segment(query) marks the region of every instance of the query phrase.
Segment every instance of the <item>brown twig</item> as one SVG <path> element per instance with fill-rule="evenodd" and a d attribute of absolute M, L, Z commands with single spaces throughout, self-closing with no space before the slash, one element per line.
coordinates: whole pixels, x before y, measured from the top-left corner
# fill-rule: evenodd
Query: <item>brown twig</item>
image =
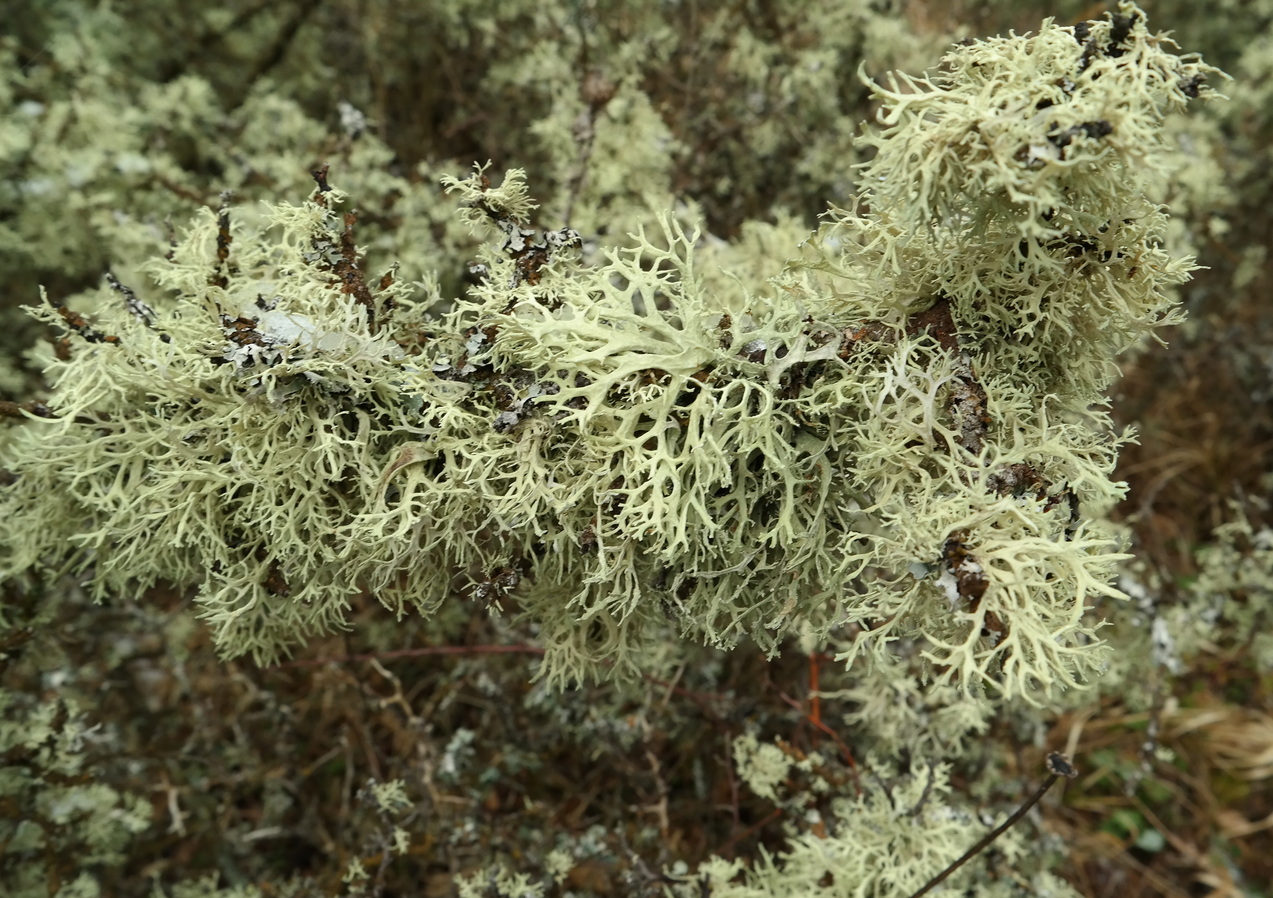
<path fill-rule="evenodd" d="M 271 667 L 271 669 L 279 669 L 315 666 L 356 661 L 374 661 L 389 658 L 399 658 L 432 655 L 501 654 L 544 654 L 544 648 L 521 645 L 476 645 L 474 646 L 431 646 L 400 650 L 362 654 L 350 654 L 284 662 Z"/>
<path fill-rule="evenodd" d="M 805 719 L 816 728 L 833 739 L 842 752 L 854 783 L 857 794 L 861 796 L 861 789 L 860 778 L 855 760 L 851 750 L 838 734 L 820 719 L 816 719 L 810 714 L 806 713 L 802 704 L 781 691 L 777 691 L 778 696 L 787 704 L 805 714 Z"/>
<path fill-rule="evenodd" d="M 960 857 L 909 897 L 919 898 L 946 879 L 961 866 L 988 846 L 1017 822 L 1036 804 L 1060 777 L 1073 778 L 1078 774 L 1066 756 L 1058 752 L 1053 752 L 1048 755 L 1046 765 L 1050 775 L 1030 798 L 1026 801 L 998 827 L 982 838 Z"/>
<path fill-rule="evenodd" d="M 723 855 L 727 851 L 732 851 L 734 845 L 783 815 L 785 811 L 781 808 L 775 808 L 770 814 L 747 829 L 731 838 L 721 846 L 714 850 L 713 854 Z"/>
<path fill-rule="evenodd" d="M 23 418 L 30 416 L 45 418 L 53 417 L 54 413 L 44 401 L 38 400 L 32 400 L 20 403 L 15 401 L 0 400 L 0 417 Z"/>

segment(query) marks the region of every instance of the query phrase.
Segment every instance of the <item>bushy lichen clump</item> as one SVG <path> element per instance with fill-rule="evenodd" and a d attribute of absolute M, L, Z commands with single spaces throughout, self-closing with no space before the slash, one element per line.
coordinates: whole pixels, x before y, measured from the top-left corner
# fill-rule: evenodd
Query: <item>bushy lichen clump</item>
<path fill-rule="evenodd" d="M 62 701 L 43 701 L 5 689 L 0 691 L 0 808 L 0 884 L 8 896 L 62 895 L 91 896 L 101 895 L 100 874 L 123 863 L 131 841 L 151 826 L 150 804 L 145 795 L 122 794 L 103 780 L 102 749 L 93 750 L 95 740 L 110 744 L 111 738 L 89 723 L 79 710 Z"/>
<path fill-rule="evenodd" d="M 474 269 L 479 284 L 434 318 L 400 286 L 363 273 L 349 218 L 322 176 L 309 204 L 275 207 L 273 228 L 236 230 L 230 210 L 199 216 L 170 257 L 152 263 L 145 303 L 124 284 L 94 322 L 48 302 L 36 314 L 69 332 L 63 351 L 49 363 L 51 419 L 30 421 L 13 440 L 2 512 L 7 574 L 44 564 L 91 574 L 98 596 L 163 580 L 200 587 L 198 599 L 225 652 L 270 660 L 308 635 L 341 624 L 351 595 L 366 589 L 392 609 L 429 611 L 460 590 L 490 606 L 508 597 L 542 626 L 547 675 L 556 679 L 639 665 L 641 647 L 669 628 L 727 647 L 748 636 L 770 649 L 798 622 L 857 636 L 846 654 L 885 653 L 895 639 L 922 638 L 939 680 L 1029 696 L 1082 681 L 1101 661 L 1082 616 L 1088 598 L 1107 593 L 1117 554 L 1099 516 L 1120 492 L 1109 480 L 1117 444 L 1103 414 L 1091 410 L 1112 378 L 1114 354 L 1171 317 L 1169 291 L 1190 269 L 1157 247 L 1166 214 L 1145 196 L 1163 117 L 1205 91 L 1206 65 L 1172 55 L 1130 4 L 1107 21 L 957 46 L 940 78 L 876 88 L 885 105 L 855 211 L 837 211 L 770 288 L 720 292 L 697 237 L 672 220 L 585 265 L 573 230 L 538 232 L 527 225 L 534 207 L 516 169 L 496 189 L 483 173 L 450 182 L 470 223 L 495 234 Z"/>
<path fill-rule="evenodd" d="M 811 784 L 806 794 L 790 795 L 781 785 L 774 799 L 796 819 L 803 816 L 805 825 L 788 827 L 788 844 L 776 856 L 763 851 L 752 865 L 715 857 L 701 866 L 696 876 L 677 886 L 676 895 L 690 898 L 706 887 L 712 895 L 724 898 L 766 898 L 790 895 L 912 895 L 992 828 L 952 793 L 949 765 L 938 764 L 901 771 L 876 758 L 866 760 L 871 779 L 854 791 L 828 782 L 817 772 L 822 759 L 815 757 L 796 762 L 776 746 L 756 746 L 740 739 L 734 749 L 740 757 L 740 771 L 755 788 L 758 764 L 743 765 L 743 756 L 758 751 L 770 755 L 764 762 L 772 783 L 790 782 L 793 771 L 802 771 Z M 1074 898 L 1078 894 L 1063 881 L 1048 872 L 1006 875 L 1032 853 L 1043 854 L 1045 846 L 1030 844 L 1021 832 L 1011 832 L 995 845 L 995 860 L 983 856 L 961 869 L 949 883 L 954 894 L 974 894 L 988 898 L 1026 894 L 1056 898 Z M 825 812 L 805 809 L 810 792 L 831 794 Z"/>

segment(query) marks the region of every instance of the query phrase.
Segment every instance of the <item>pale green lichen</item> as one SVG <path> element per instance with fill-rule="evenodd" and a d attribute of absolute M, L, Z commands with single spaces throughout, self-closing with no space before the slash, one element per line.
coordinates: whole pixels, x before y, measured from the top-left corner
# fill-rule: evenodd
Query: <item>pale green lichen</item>
<path fill-rule="evenodd" d="M 1087 679 L 1105 663 L 1085 612 L 1097 596 L 1113 599 L 1119 533 L 1100 520 L 1121 489 L 1109 481 L 1119 442 L 1098 402 L 1114 374 L 1113 355 L 1173 319 L 1171 290 L 1188 272 L 1177 248 L 1189 234 L 1172 232 L 1155 203 L 1167 195 L 1197 215 L 1215 182 L 1174 172 L 1175 194 L 1144 164 L 1171 154 L 1200 173 L 1208 149 L 1179 127 L 1164 141 L 1157 113 L 1179 105 L 1205 67 L 1171 58 L 1130 6 L 1114 21 L 956 48 L 943 75 L 878 90 L 886 122 L 859 198 L 814 234 L 783 207 L 808 208 L 808 195 L 771 181 L 784 166 L 818 197 L 843 197 L 857 156 L 841 104 L 869 90 L 842 77 L 846 61 L 909 32 L 903 16 L 867 14 L 846 3 L 776 5 L 774 24 L 701 13 L 721 127 L 690 171 L 710 187 L 711 202 L 673 197 L 687 171 L 672 158 L 702 152 L 643 82 L 643 53 L 675 71 L 676 29 L 649 30 L 649 41 L 591 28 L 585 3 L 564 17 L 526 2 L 491 11 L 453 2 L 425 15 L 449 34 L 472 27 L 470 51 L 509 56 L 483 77 L 479 115 L 516 133 L 509 95 L 540 123 L 516 143 L 535 163 L 538 210 L 519 171 L 496 187 L 451 178 L 461 215 L 424 179 L 459 162 L 389 175 L 392 153 L 376 139 L 340 140 L 268 83 L 229 117 L 209 83 L 189 74 L 119 101 L 119 70 L 82 40 L 77 102 L 28 108 L 0 131 L 0 163 L 23 154 L 41 198 L 2 218 L 8 248 L 81 278 L 106 257 L 154 313 L 142 322 L 115 288 L 66 299 L 90 317 L 58 355 L 35 351 L 56 382 L 55 421 L 31 421 L 6 433 L 5 572 L 73 571 L 104 599 L 166 581 L 192 589 L 224 652 L 268 660 L 347 620 L 346 601 L 372 595 L 393 610 L 461 621 L 478 605 L 517 612 L 548 649 L 544 676 L 525 701 L 585 753 L 649 739 L 653 702 L 635 716 L 616 698 L 581 707 L 553 692 L 566 678 L 642 669 L 678 681 L 687 657 L 702 689 L 719 680 L 720 655 L 687 651 L 677 634 L 729 647 L 749 636 L 771 650 L 798 632 L 801 652 L 827 645 L 856 664 L 851 687 L 821 696 L 827 722 L 841 709 L 855 753 L 876 753 L 856 803 L 842 783 L 788 793 L 781 780 L 814 765 L 755 737 L 734 744 L 741 778 L 790 814 L 789 845 L 753 864 L 709 861 L 685 893 L 710 880 L 722 894 L 908 893 L 1006 813 L 1000 746 L 976 738 L 1001 711 L 1018 733 L 1043 730 L 1034 710 L 988 700 L 981 686 L 1034 701 Z M 1127 603 L 1106 684 L 1141 706 L 1146 659 L 1167 664 L 1154 637 L 1162 620 L 1178 648 L 1192 650 L 1219 628 L 1188 615 L 1223 605 L 1251 633 L 1252 551 L 1209 558 L 1207 598 L 1146 616 Z M 554 894 L 577 860 L 607 857 L 616 836 L 597 827 L 549 855 L 528 825 L 505 863 L 478 810 L 448 844 L 486 853 L 465 894 Z M 334 173 L 364 212 L 357 237 L 374 256 L 440 275 L 359 301 L 331 276 L 344 255 L 338 195 L 299 207 L 252 204 L 257 195 L 298 197 L 310 158 L 336 145 Z M 473 792 L 526 760 L 527 749 L 485 745 L 486 729 L 438 733 L 436 781 Z M 966 870 L 982 894 L 1070 894 L 1041 868 L 1044 851 L 1016 836 Z M 220 186 L 239 188 L 226 259 L 215 213 L 205 212 L 145 280 L 135 262 L 188 200 L 154 187 L 153 172 L 214 207 Z M 415 832 L 392 781 L 367 790 L 383 858 L 410 852 Z M 371 2 L 362 41 L 415 50 L 385 5 Z M 457 293 L 465 225 L 491 236 L 468 296 Z M 226 172 L 223 185 L 161 150 L 189 140 Z M 334 870 L 376 872 L 347 824 Z M 692 225 L 706 206 L 721 220 L 762 214 L 725 240 Z M 402 645 L 399 621 L 361 618 L 367 646 Z M 255 895 L 211 880 L 172 888 L 175 895 Z M 986 770 L 956 797 L 941 763 Z M 262 798 L 263 820 L 275 821 L 288 797 L 276 786 Z M 581 26 L 557 44 L 539 37 L 574 15 Z M 323 26 L 313 25 L 287 65 L 308 59 Z M 51 210 L 75 209 L 77 226 L 59 234 Z M 130 109 L 125 135 L 107 132 L 113 108 Z M 505 617 L 494 632 L 523 640 L 528 629 Z M 37 317 L 64 330 L 65 318 L 46 305 Z M 791 153 L 792 124 L 815 130 Z M 582 231 L 539 233 L 534 218 Z M 776 203 L 753 209 L 753 181 Z M 838 788 L 841 805 L 805 809 Z M 647 826 L 637 848 L 668 841 Z M 775 260 L 799 256 L 779 278 Z"/>
<path fill-rule="evenodd" d="M 1174 629 L 1194 644 L 1212 634 L 1213 627 L 1222 630 L 1226 643 L 1250 646 L 1251 660 L 1256 670 L 1268 670 L 1273 663 L 1273 635 L 1268 624 L 1273 616 L 1273 530 L 1268 527 L 1257 529 L 1240 509 L 1235 509 L 1234 519 L 1215 530 L 1216 542 L 1199 553 L 1200 573 L 1189 589 L 1195 601 L 1184 609 L 1183 618 Z M 1267 503 L 1266 496 L 1259 501 Z"/>
<path fill-rule="evenodd" d="M 792 895 L 821 895 L 904 896 L 913 894 L 993 827 L 952 795 L 949 766 L 939 763 L 905 773 L 875 759 L 865 760 L 866 775 L 856 796 L 843 795 L 831 801 L 829 815 L 811 810 L 805 826 L 789 825 L 786 847 L 774 854 L 763 849 L 752 865 L 715 857 L 701 865 L 696 875 L 681 877 L 674 893 L 688 898 L 706 889 L 719 898 L 775 898 Z M 958 892 L 973 888 L 979 896 L 1047 895 L 1068 898 L 1078 895 L 1066 884 L 1039 868 L 1040 843 L 1031 844 L 1020 831 L 1011 830 L 995 843 L 993 855 L 981 854 L 956 872 L 945 886 Z M 998 865 L 1014 872 L 1008 877 L 995 869 Z"/>
<path fill-rule="evenodd" d="M 936 683 L 1038 699 L 1096 674 L 1102 653 L 1082 614 L 1092 597 L 1118 595 L 1110 583 L 1119 555 L 1102 515 L 1122 490 L 1109 480 L 1119 443 L 1099 406 L 1117 353 L 1173 317 L 1170 291 L 1191 267 L 1158 247 L 1166 215 L 1146 193 L 1165 115 L 1205 89 L 1206 65 L 1172 55 L 1133 6 L 1081 33 L 1046 22 L 1039 35 L 975 42 L 952 50 L 938 79 L 891 81 L 857 206 L 834 212 L 783 275 L 762 290 L 708 291 L 724 275 L 699 257 L 700 235 L 669 214 L 586 262 L 575 230 L 537 231 L 523 173 L 446 180 L 467 224 L 495 238 L 480 250 L 476 286 L 434 318 L 425 309 L 443 298 L 432 285 L 373 287 L 326 181 L 308 204 L 271 206 L 268 223 L 235 224 L 231 208 L 201 214 L 167 258 L 148 264 L 147 306 L 115 287 L 90 326 L 46 302 L 35 315 L 72 332 L 69 358 L 49 361 L 54 419 L 29 421 L 13 442 L 3 525 L 10 574 L 42 564 L 90 576 L 96 596 L 167 581 L 191 587 L 224 652 L 271 660 L 309 636 L 343 625 L 352 596 L 367 591 L 392 610 L 431 613 L 457 589 L 497 610 L 507 598 L 540 627 L 550 681 L 632 670 L 668 628 L 725 648 L 748 636 L 770 651 L 797 625 L 820 636 L 857 627 L 842 656 L 886 660 L 896 639 L 919 639 Z"/>
<path fill-rule="evenodd" d="M 93 750 L 97 727 L 90 726 L 79 710 L 62 701 L 41 702 L 7 690 L 0 690 L 0 800 L 7 810 L 0 822 L 0 885 L 5 895 L 27 898 L 55 893 L 87 897 L 99 895 L 98 874 L 124 862 L 131 841 L 151 826 L 150 802 L 145 796 L 122 794 L 112 786 L 96 781 L 102 752 Z"/>
<path fill-rule="evenodd" d="M 1002 709 L 984 696 L 970 696 L 956 686 L 928 683 L 915 669 L 914 659 L 897 658 L 896 654 L 879 662 L 871 670 L 862 672 L 848 688 L 820 693 L 828 709 L 847 707 L 841 718 L 848 732 L 853 733 L 855 745 L 870 749 L 883 756 L 893 758 L 898 756 L 943 758 L 964 757 L 973 743 L 987 731 Z"/>
<path fill-rule="evenodd" d="M 823 760 L 816 755 L 797 757 L 777 744 L 761 744 L 755 734 L 749 733 L 734 740 L 733 749 L 735 764 L 740 777 L 747 782 L 753 793 L 776 803 L 780 800 L 777 791 L 781 784 L 787 781 L 793 770 L 808 771 L 821 764 Z"/>

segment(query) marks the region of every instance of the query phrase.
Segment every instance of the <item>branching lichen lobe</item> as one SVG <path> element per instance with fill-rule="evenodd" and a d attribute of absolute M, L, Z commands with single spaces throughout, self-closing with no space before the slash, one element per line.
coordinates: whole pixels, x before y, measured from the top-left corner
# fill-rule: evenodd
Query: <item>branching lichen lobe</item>
<path fill-rule="evenodd" d="M 1132 6 L 1103 22 L 956 45 L 936 81 L 901 77 L 873 88 L 883 105 L 854 208 L 833 210 L 784 270 L 755 292 L 721 293 L 698 234 L 669 215 L 623 244 L 587 252 L 574 229 L 532 227 L 535 206 L 517 169 L 495 188 L 485 170 L 443 182 L 460 200 L 460 218 L 485 237 L 472 287 L 430 316 L 392 271 L 371 288 L 344 199 L 320 167 L 309 204 L 275 207 L 272 226 L 230 225 L 228 205 L 202 216 L 150 276 L 187 305 L 143 310 L 125 288 L 99 328 L 64 308 L 45 306 L 36 315 L 69 326 L 80 346 L 55 368 L 57 417 L 18 446 L 5 502 L 36 507 L 45 527 L 21 539 L 13 570 L 42 560 L 94 573 L 98 593 L 167 577 L 194 588 L 225 652 L 268 658 L 344 620 L 349 594 L 366 590 L 394 609 L 435 610 L 465 578 L 480 605 L 510 605 L 540 626 L 552 681 L 638 669 L 642 650 L 674 626 L 687 636 L 725 647 L 749 637 L 771 651 L 798 626 L 825 638 L 852 631 L 842 656 L 883 662 L 898 639 L 918 639 L 939 682 L 1033 699 L 1088 681 L 1102 663 L 1100 645 L 1081 617 L 1092 596 L 1107 594 L 1118 553 L 1103 515 L 1122 489 L 1110 481 L 1117 446 L 1099 406 L 1116 353 L 1173 317 L 1171 292 L 1191 266 L 1160 248 L 1165 214 L 1148 194 L 1164 114 L 1205 93 L 1206 65 L 1170 54 Z M 107 435 L 81 421 L 125 421 Z M 153 403 L 171 392 L 199 402 Z"/>

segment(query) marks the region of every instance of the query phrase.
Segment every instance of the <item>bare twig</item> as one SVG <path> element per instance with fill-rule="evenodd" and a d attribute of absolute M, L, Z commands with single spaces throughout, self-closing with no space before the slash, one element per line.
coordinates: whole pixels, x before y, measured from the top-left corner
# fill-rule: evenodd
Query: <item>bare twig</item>
<path fill-rule="evenodd" d="M 510 654 L 544 654 L 545 650 L 538 647 L 522 645 L 474 645 L 472 646 L 429 646 L 409 649 L 361 654 L 349 654 L 291 661 L 273 665 L 273 669 L 316 666 L 356 661 L 374 661 L 389 658 L 399 658 L 432 655 Z"/>
<path fill-rule="evenodd" d="M 1067 757 L 1058 752 L 1053 752 L 1048 755 L 1046 765 L 1050 775 L 1029 799 L 998 827 L 989 833 L 972 846 L 969 850 L 921 888 L 912 894 L 909 898 L 919 898 L 946 879 L 961 866 L 984 849 L 1021 819 L 1043 796 L 1060 777 L 1074 778 L 1078 773 Z"/>

